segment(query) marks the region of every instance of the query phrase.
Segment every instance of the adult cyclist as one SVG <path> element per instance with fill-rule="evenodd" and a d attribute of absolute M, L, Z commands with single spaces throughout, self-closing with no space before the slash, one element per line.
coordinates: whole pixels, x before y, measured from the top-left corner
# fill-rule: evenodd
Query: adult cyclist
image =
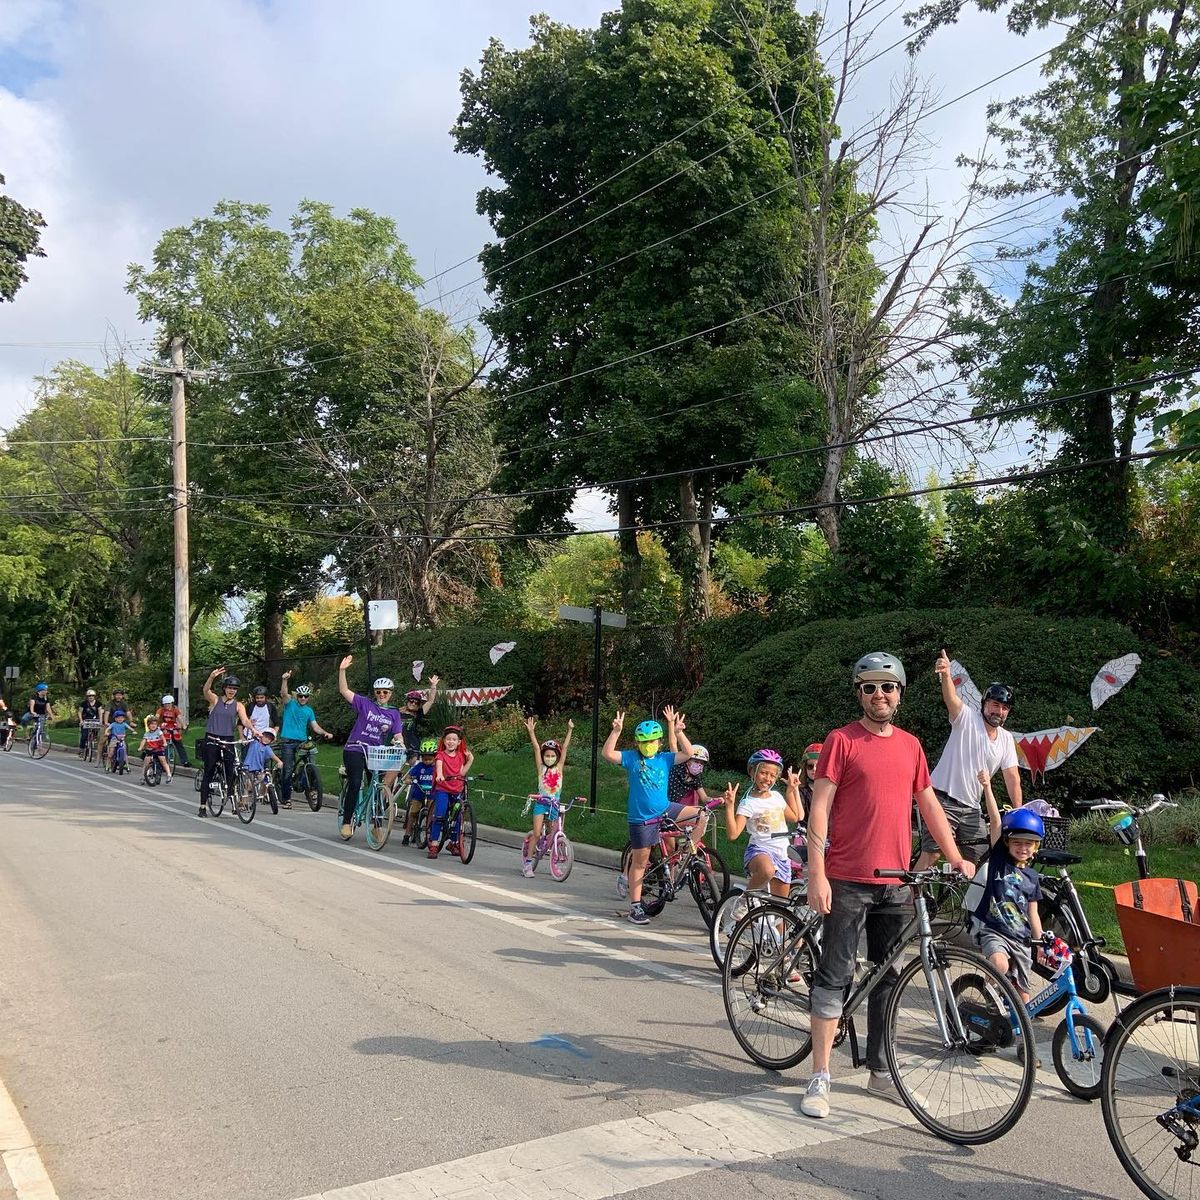
<path fill-rule="evenodd" d="M 236 698 L 242 681 L 235 675 L 226 673 L 224 666 L 212 669 L 204 684 L 202 693 L 209 706 L 204 747 L 204 767 L 198 816 L 207 817 L 206 799 L 218 769 L 222 767 L 230 794 L 234 793 L 236 764 L 235 733 L 239 726 L 250 737 L 253 731 L 249 717 L 242 702 Z M 213 690 L 213 682 L 223 675 L 220 697 Z"/>
<path fill-rule="evenodd" d="M 1013 808 L 1022 806 L 1022 794 L 1015 741 L 1011 733 L 1003 728 L 1015 701 L 1012 687 L 995 681 L 984 692 L 979 709 L 964 704 L 955 689 L 948 657 L 944 648 L 934 664 L 951 727 L 950 736 L 930 776 L 935 794 L 949 822 L 962 856 L 978 863 L 989 843 L 981 808 L 983 786 L 978 777 L 980 770 L 991 776 L 1000 769 Z M 927 826 L 922 829 L 921 852 L 915 867 L 923 870 L 933 865 L 940 855 L 937 845 Z"/>
<path fill-rule="evenodd" d="M 22 715 L 21 724 L 26 726 L 40 717 L 52 722 L 55 718 L 54 710 L 49 698 L 49 688 L 47 683 L 40 682 L 35 685 L 34 693 L 29 699 L 26 713 Z"/>
<path fill-rule="evenodd" d="M 373 685 L 374 701 L 352 691 L 347 682 L 346 672 L 353 662 L 353 655 L 347 655 L 339 665 L 339 692 L 355 711 L 356 717 L 343 752 L 343 762 L 346 774 L 346 789 L 340 816 L 340 837 L 347 842 L 353 835 L 352 818 L 358 799 L 366 766 L 365 747 L 401 743 L 403 738 L 403 720 L 400 711 L 388 706 L 394 689 L 393 680 L 387 677 L 376 678 Z"/>
<path fill-rule="evenodd" d="M 416 763 L 420 755 L 425 719 L 434 705 L 440 680 L 438 675 L 430 675 L 429 688 L 425 690 L 412 689 L 406 693 L 401 713 L 404 724 L 404 743 L 407 759 L 410 766 Z"/>
<path fill-rule="evenodd" d="M 281 734 L 277 749 L 283 765 L 280 807 L 291 809 L 292 780 L 297 750 L 303 742 L 309 738 L 311 729 L 329 741 L 334 736 L 320 726 L 311 706 L 311 687 L 307 684 L 299 684 L 293 696 L 289 691 L 289 680 L 293 672 L 289 670 L 282 675 L 280 698 L 283 704 Z"/>
<path fill-rule="evenodd" d="M 95 689 L 90 688 L 86 691 L 84 699 L 78 709 L 78 716 L 80 724 L 79 749 L 79 756 L 83 757 L 87 744 L 89 734 L 98 731 L 102 711 Z"/>

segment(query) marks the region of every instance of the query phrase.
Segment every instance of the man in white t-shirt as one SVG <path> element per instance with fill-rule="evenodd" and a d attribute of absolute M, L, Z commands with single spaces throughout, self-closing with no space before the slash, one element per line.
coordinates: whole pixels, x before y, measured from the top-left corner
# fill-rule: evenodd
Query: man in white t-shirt
<path fill-rule="evenodd" d="M 1013 706 L 1013 688 L 1001 683 L 991 683 L 983 694 L 980 711 L 965 705 L 956 693 L 948 657 L 943 648 L 935 666 L 951 725 L 950 737 L 931 775 L 933 787 L 964 857 L 977 863 L 989 843 L 981 809 L 982 786 L 977 773 L 983 769 L 990 776 L 1000 769 L 1012 806 L 1022 805 L 1022 794 L 1014 736 L 1003 727 Z M 928 829 L 923 829 L 917 869 L 925 869 L 937 861 L 940 853 Z"/>

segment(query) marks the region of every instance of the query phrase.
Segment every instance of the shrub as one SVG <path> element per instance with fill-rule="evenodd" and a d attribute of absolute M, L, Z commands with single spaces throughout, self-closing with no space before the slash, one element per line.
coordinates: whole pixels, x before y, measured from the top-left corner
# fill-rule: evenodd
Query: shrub
<path fill-rule="evenodd" d="M 1140 642 L 1128 628 L 1109 621 L 1039 617 L 1017 609 L 953 610 L 909 610 L 851 620 L 825 620 L 767 637 L 713 673 L 686 703 L 690 735 L 704 742 L 720 762 L 735 767 L 754 746 L 771 744 L 795 762 L 804 746 L 859 715 L 849 678 L 854 661 L 868 650 L 885 649 L 897 654 L 906 665 L 909 683 L 897 723 L 922 738 L 932 765 L 947 739 L 947 724 L 933 665 L 940 647 L 965 664 L 980 688 L 996 677 L 1015 687 L 1018 701 L 1008 725 L 1019 732 L 1066 725 L 1102 727 L 1075 755 L 1034 788 L 1022 773 L 1026 796 L 1045 795 L 1048 799 L 1148 793 L 1192 784 L 1200 761 L 1200 671 Z M 1088 688 L 1097 669 L 1108 659 L 1134 650 L 1144 659 L 1139 675 L 1097 712 L 1092 711 Z M 753 623 L 733 618 L 745 636 L 753 637 Z"/>

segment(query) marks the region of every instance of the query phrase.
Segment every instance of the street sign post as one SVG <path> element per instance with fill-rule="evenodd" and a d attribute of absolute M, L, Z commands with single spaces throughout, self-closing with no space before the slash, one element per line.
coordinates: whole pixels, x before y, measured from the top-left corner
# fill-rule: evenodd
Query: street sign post
<path fill-rule="evenodd" d="M 602 629 L 606 626 L 619 629 L 627 627 L 627 619 L 624 614 L 605 611 L 599 606 L 588 608 L 562 605 L 558 608 L 558 615 L 560 619 L 592 624 L 594 628 L 592 732 L 592 755 L 589 800 L 589 812 L 595 814 L 597 803 L 597 779 L 599 744 L 599 716 L 602 662 Z"/>

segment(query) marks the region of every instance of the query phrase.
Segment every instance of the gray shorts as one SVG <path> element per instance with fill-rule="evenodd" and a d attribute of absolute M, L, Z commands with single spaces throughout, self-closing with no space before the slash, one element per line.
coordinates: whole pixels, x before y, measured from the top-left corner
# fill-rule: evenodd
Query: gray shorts
<path fill-rule="evenodd" d="M 934 792 L 948 820 L 956 842 L 966 859 L 974 863 L 978 862 L 986 849 L 989 840 L 982 812 L 978 805 L 965 805 L 940 790 Z M 920 848 L 922 852 L 941 852 L 927 826 L 922 823 Z"/>
<path fill-rule="evenodd" d="M 972 917 L 970 933 L 973 941 L 987 958 L 997 953 L 1005 954 L 1009 959 L 1008 976 L 1020 992 L 1031 993 L 1032 952 L 1030 948 L 1021 944 L 982 922 L 978 918 Z"/>

